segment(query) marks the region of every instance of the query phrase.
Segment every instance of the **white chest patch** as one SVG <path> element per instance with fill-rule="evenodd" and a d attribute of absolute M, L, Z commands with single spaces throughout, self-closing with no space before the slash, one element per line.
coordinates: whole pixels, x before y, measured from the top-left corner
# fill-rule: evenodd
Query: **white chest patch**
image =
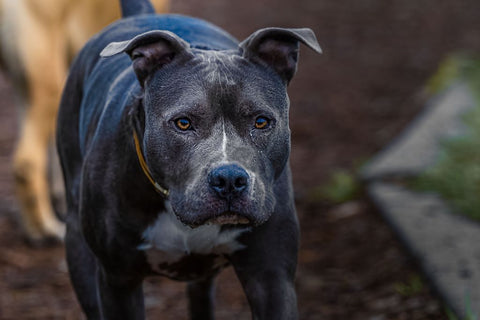
<path fill-rule="evenodd" d="M 206 225 L 193 228 L 185 225 L 178 220 L 171 209 L 166 212 L 160 213 L 156 221 L 143 232 L 144 242 L 137 249 L 145 251 L 147 259 L 153 270 L 162 273 L 158 266 L 165 263 L 170 264 L 175 262 L 191 254 L 230 254 L 236 251 L 244 248 L 244 246 L 236 240 L 239 235 L 249 230 L 249 228 L 235 229 L 221 231 L 220 225 Z"/>

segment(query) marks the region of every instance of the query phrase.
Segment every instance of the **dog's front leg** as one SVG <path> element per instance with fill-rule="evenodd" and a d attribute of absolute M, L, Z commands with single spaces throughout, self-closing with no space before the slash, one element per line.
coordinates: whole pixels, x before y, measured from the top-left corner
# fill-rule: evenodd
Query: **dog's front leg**
<path fill-rule="evenodd" d="M 209 278 L 190 282 L 189 281 L 187 290 L 188 292 L 189 304 L 190 320 L 214 320 L 213 301 L 213 278 Z"/>
<path fill-rule="evenodd" d="M 237 275 L 243 287 L 251 308 L 253 320 L 298 320 L 297 301 L 294 286 L 294 280 L 297 260 L 298 240 L 298 232 L 296 221 L 288 219 L 279 225 L 262 226 L 258 230 L 248 234 L 247 245 L 246 249 L 234 254 L 231 260 Z"/>
<path fill-rule="evenodd" d="M 127 277 L 109 274 L 104 268 L 99 268 L 97 276 L 100 302 L 102 314 L 102 318 L 106 320 L 123 319 L 128 320 L 145 319 L 144 302 L 143 298 L 142 281 L 141 279 Z"/>
<path fill-rule="evenodd" d="M 243 285 L 252 313 L 252 319 L 257 320 L 267 320 L 271 319 L 282 320 L 294 320 L 298 319 L 296 295 L 293 282 L 290 276 L 280 270 L 274 270 L 260 269 L 253 274 L 249 272 L 236 271 L 238 276 Z"/>
<path fill-rule="evenodd" d="M 21 26 L 18 30 L 18 34 L 8 35 L 18 40 L 18 58 L 21 62 L 21 67 L 25 72 L 24 76 L 27 104 L 23 117 L 20 135 L 14 158 L 15 192 L 20 204 L 22 223 L 28 239 L 34 243 L 41 243 L 50 239 L 63 239 L 65 229 L 63 224 L 56 218 L 50 199 L 48 177 L 48 148 L 54 134 L 57 110 L 68 66 L 64 52 L 66 48 L 63 20 L 64 4 L 59 2 L 57 7 L 53 8 L 31 1 L 12 1 L 13 6 L 22 8 L 15 16 Z M 14 6 L 13 3 L 22 3 Z"/>

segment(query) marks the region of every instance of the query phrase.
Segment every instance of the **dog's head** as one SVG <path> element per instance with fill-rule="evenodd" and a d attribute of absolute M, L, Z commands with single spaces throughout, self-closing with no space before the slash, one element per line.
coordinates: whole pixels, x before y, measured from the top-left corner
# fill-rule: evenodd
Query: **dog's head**
<path fill-rule="evenodd" d="M 296 71 L 298 55 L 299 41 L 320 53 L 320 48 L 311 29 L 291 29 L 269 28 L 257 31 L 240 44 L 237 50 L 227 51 L 197 50 L 169 31 L 153 31 L 142 34 L 129 41 L 111 44 L 103 50 L 103 57 L 126 51 L 133 61 L 133 69 L 143 90 L 142 110 L 139 110 L 143 152 L 152 176 L 169 190 L 169 199 L 174 212 L 183 223 L 194 227 L 206 223 L 259 225 L 268 220 L 275 207 L 274 182 L 286 169 L 290 150 L 290 134 L 288 117 L 289 103 L 286 87 Z"/>

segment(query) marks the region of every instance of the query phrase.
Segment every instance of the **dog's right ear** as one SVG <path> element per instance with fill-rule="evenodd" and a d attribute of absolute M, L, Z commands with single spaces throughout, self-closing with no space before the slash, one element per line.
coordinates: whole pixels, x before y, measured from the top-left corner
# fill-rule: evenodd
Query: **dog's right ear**
<path fill-rule="evenodd" d="M 140 83 L 143 87 L 147 78 L 155 71 L 174 60 L 174 58 L 180 55 L 192 55 L 189 44 L 178 36 L 171 32 L 162 30 L 154 30 L 139 35 L 130 40 L 121 42 L 113 42 L 106 46 L 99 55 L 103 57 L 109 57 L 124 52 L 129 55 L 133 62 L 133 69 Z"/>

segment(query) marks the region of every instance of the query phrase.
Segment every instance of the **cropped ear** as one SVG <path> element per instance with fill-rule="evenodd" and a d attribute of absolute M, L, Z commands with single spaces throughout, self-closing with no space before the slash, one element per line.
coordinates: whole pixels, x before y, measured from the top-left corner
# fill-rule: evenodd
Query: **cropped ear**
<path fill-rule="evenodd" d="M 318 53 L 323 53 L 312 30 L 308 28 L 293 29 L 275 28 L 265 28 L 257 31 L 240 43 L 240 47 L 243 51 L 244 58 L 254 61 L 254 62 L 266 65 L 272 68 L 288 83 L 292 78 L 296 71 L 298 58 L 299 42 L 301 42 L 311 49 Z"/>
<path fill-rule="evenodd" d="M 133 69 L 140 83 L 143 87 L 146 79 L 155 71 L 174 60 L 178 56 L 191 54 L 190 47 L 188 43 L 173 33 L 168 31 L 158 30 L 154 30 L 139 35 L 130 40 L 121 42 L 113 42 L 106 46 L 99 55 L 103 57 L 109 57 L 124 52 L 128 54 L 133 62 Z"/>

